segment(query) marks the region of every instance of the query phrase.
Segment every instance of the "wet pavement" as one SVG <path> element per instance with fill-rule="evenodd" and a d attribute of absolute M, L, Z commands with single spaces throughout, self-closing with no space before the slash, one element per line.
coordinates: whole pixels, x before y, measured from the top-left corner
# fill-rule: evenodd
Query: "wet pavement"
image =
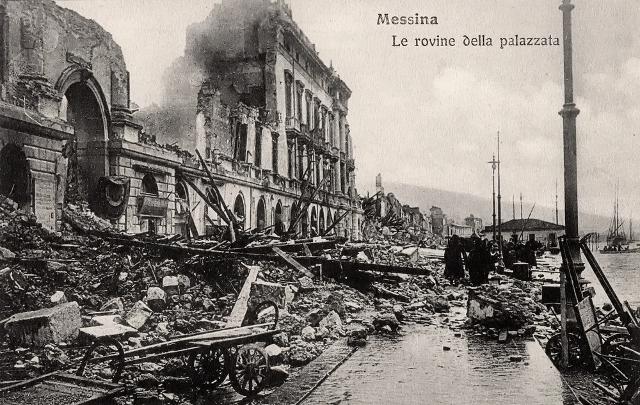
<path fill-rule="evenodd" d="M 464 334 L 457 338 L 452 330 L 440 327 L 415 325 L 406 327 L 402 337 L 394 339 L 373 336 L 366 347 L 357 351 L 301 403 L 309 405 L 318 404 L 500 404 L 557 404 L 570 405 L 578 403 L 536 341 L 525 341 L 503 344 Z"/>

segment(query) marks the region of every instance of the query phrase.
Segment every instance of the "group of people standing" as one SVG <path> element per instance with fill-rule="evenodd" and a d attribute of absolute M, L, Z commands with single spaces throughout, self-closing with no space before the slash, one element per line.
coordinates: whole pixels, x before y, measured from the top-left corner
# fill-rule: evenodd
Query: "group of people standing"
<path fill-rule="evenodd" d="M 492 245 L 487 240 L 476 237 L 472 239 L 473 245 L 468 255 L 458 235 L 453 235 L 450 239 L 444 253 L 445 265 L 445 277 L 453 284 L 459 284 L 465 277 L 465 263 L 468 272 L 470 281 L 472 285 L 477 286 L 488 282 L 489 273 L 495 268 L 495 264 L 498 258 L 492 254 Z"/>

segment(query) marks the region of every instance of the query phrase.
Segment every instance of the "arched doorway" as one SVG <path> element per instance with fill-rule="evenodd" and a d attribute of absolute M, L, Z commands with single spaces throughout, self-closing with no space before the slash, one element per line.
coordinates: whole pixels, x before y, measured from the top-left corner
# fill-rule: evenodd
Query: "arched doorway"
<path fill-rule="evenodd" d="M 319 223 L 318 227 L 319 231 L 320 236 L 321 235 L 324 233 L 325 227 L 325 217 L 323 208 L 320 208 Z"/>
<path fill-rule="evenodd" d="M 244 230 L 245 224 L 245 206 L 242 194 L 238 194 L 238 195 L 235 200 L 234 205 L 233 212 L 236 217 Z"/>
<path fill-rule="evenodd" d="M 74 128 L 75 138 L 70 149 L 67 182 L 66 199 L 70 201 L 82 199 L 93 203 L 94 191 L 100 177 L 108 175 L 108 159 L 107 146 L 109 122 L 107 103 L 101 88 L 90 72 L 74 67 L 63 73 L 56 86 L 63 97 L 60 109 L 60 117 L 66 120 Z"/>
<path fill-rule="evenodd" d="M 262 231 L 265 228 L 266 224 L 266 210 L 265 205 L 264 198 L 260 198 L 258 202 L 257 207 L 256 215 L 257 223 L 256 221 L 258 231 Z"/>
<path fill-rule="evenodd" d="M 22 207 L 28 206 L 31 200 L 30 184 L 31 180 L 30 170 L 28 161 L 24 152 L 19 146 L 9 143 L 0 150 L 0 195 L 10 198 Z"/>
<path fill-rule="evenodd" d="M 282 235 L 284 232 L 284 225 L 282 217 L 282 204 L 280 200 L 278 200 L 278 201 L 275 208 L 274 216 L 274 220 L 275 228 L 274 230 L 277 235 Z"/>
<path fill-rule="evenodd" d="M 312 238 L 313 237 L 318 236 L 318 227 L 317 214 L 316 207 L 314 206 L 311 211 L 311 226 L 310 230 Z"/>

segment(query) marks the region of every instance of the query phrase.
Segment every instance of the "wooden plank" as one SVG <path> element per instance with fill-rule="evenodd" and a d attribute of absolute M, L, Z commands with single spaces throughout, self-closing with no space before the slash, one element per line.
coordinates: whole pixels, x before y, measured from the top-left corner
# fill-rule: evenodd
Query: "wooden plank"
<path fill-rule="evenodd" d="M 249 269 L 249 273 L 238 296 L 237 300 L 227 320 L 227 327 L 240 327 L 246 315 L 250 291 L 252 283 L 256 281 L 260 268 L 257 266 L 244 266 Z"/>
<path fill-rule="evenodd" d="M 577 304 L 577 308 L 583 332 L 585 335 L 592 357 L 594 365 L 596 369 L 601 365 L 601 360 L 596 354 L 601 353 L 601 340 L 597 325 L 597 320 L 594 307 L 590 297 L 587 297 Z"/>
<path fill-rule="evenodd" d="M 277 247 L 273 247 L 272 249 L 274 253 L 275 253 L 281 258 L 292 268 L 308 277 L 312 278 L 314 277 L 313 273 L 312 273 L 301 264 L 292 257 Z"/>

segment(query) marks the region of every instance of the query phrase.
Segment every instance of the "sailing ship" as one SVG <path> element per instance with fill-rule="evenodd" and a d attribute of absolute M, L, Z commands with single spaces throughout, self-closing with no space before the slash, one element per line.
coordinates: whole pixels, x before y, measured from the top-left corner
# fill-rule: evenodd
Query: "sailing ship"
<path fill-rule="evenodd" d="M 616 196 L 614 206 L 614 214 L 608 230 L 605 247 L 599 251 L 603 254 L 631 253 L 640 252 L 640 246 L 638 243 L 632 244 L 631 235 L 632 230 L 631 219 L 629 228 L 630 234 L 629 233 L 630 238 L 628 240 L 623 228 L 625 222 L 620 220 L 619 210 L 618 192 L 616 188 Z"/>

